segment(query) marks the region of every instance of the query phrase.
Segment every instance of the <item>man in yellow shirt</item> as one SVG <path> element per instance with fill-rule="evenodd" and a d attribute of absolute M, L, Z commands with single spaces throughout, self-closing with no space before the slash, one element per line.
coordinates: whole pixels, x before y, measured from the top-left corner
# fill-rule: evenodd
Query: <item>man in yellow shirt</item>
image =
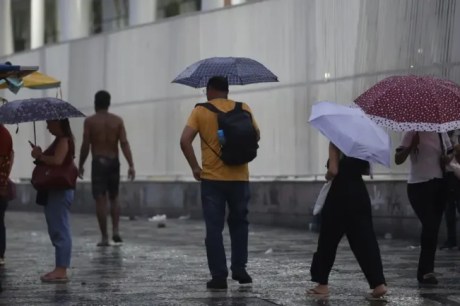
<path fill-rule="evenodd" d="M 241 107 L 240 111 L 244 112 L 249 115 L 252 121 L 251 126 L 258 141 L 260 137 L 260 132 L 249 107 L 245 103 L 240 104 L 228 99 L 228 80 L 223 77 L 212 77 L 208 82 L 206 90 L 208 102 L 204 105 L 197 105 L 192 112 L 181 137 L 181 148 L 192 170 L 194 178 L 201 182 L 201 193 L 203 214 L 206 226 L 206 237 L 205 241 L 209 268 L 212 278 L 207 284 L 208 289 L 226 289 L 228 272 L 222 234 L 224 227 L 226 206 L 228 202 L 229 210 L 228 223 L 231 240 L 231 262 L 232 278 L 242 284 L 252 283 L 252 278 L 248 275 L 246 268 L 248 253 L 248 205 L 250 197 L 248 163 L 228 165 L 221 159 L 223 150 L 222 141 L 218 136 L 219 125 L 217 112 L 222 113 L 228 113 Z M 202 167 L 198 164 L 192 143 L 198 133 L 201 139 Z"/>

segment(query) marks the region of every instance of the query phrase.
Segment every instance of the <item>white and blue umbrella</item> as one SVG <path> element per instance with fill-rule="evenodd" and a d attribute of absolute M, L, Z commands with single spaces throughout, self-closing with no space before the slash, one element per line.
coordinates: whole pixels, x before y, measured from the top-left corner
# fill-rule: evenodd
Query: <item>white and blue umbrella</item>
<path fill-rule="evenodd" d="M 20 78 L 32 73 L 38 70 L 39 66 L 25 66 L 13 65 L 9 62 L 7 62 L 3 64 L 0 64 L 0 79 L 10 78 L 8 77 Z"/>
<path fill-rule="evenodd" d="M 4 64 L 0 64 L 0 85 L 6 82 L 7 88 L 11 91 L 16 94 L 23 85 L 23 81 L 22 78 L 38 70 L 39 66 L 26 66 L 12 65 L 9 61 Z"/>
<path fill-rule="evenodd" d="M 171 82 L 190 86 L 195 88 L 206 87 L 209 79 L 215 76 L 220 76 L 228 78 L 229 85 L 242 85 L 267 82 L 278 82 L 277 76 L 275 75 L 262 64 L 252 59 L 240 57 L 214 57 L 198 61 L 187 68 Z"/>
<path fill-rule="evenodd" d="M 16 124 L 28 122 L 51 120 L 59 120 L 76 117 L 85 117 L 85 115 L 69 103 L 57 98 L 46 97 L 48 98 L 38 98 L 19 100 L 8 102 L 0 106 L 0 124 Z M 35 133 L 35 124 L 34 126 L 34 135 Z"/>
<path fill-rule="evenodd" d="M 347 156 L 365 160 L 371 163 L 377 163 L 385 166 L 390 167 L 391 146 L 390 138 L 386 131 L 373 122 L 361 109 L 330 102 L 320 102 L 312 106 L 312 113 L 309 120 L 310 124 L 318 130 Z"/>

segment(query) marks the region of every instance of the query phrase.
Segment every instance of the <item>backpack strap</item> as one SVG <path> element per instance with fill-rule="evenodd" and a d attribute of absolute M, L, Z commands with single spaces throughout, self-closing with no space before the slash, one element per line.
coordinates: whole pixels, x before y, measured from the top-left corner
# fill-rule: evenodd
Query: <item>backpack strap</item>
<path fill-rule="evenodd" d="M 212 152 L 219 158 L 220 158 L 220 154 L 213 149 L 204 138 L 200 136 L 201 139 Z"/>
<path fill-rule="evenodd" d="M 243 109 L 243 103 L 241 102 L 235 102 L 235 106 L 233 110 L 233 111 L 242 112 L 243 112 L 243 111 L 247 113 L 251 118 L 252 120 L 253 116 L 252 113 Z"/>
<path fill-rule="evenodd" d="M 224 112 L 220 110 L 212 104 L 208 102 L 204 103 L 199 103 L 194 106 L 197 107 L 201 106 L 215 113 L 219 114 Z M 241 102 L 235 102 L 235 105 L 234 110 L 239 111 L 243 111 L 243 103 Z"/>
<path fill-rule="evenodd" d="M 241 102 L 235 102 L 235 105 L 234 110 L 239 111 L 243 111 L 243 103 Z"/>
<path fill-rule="evenodd" d="M 212 104 L 207 102 L 205 103 L 199 103 L 195 105 L 195 108 L 200 106 L 205 108 L 211 111 L 212 112 L 219 114 L 224 113 Z M 215 151 L 204 138 L 200 136 L 201 140 L 205 143 L 208 148 L 219 158 L 220 158 L 220 154 Z"/>
<path fill-rule="evenodd" d="M 195 107 L 199 107 L 200 106 L 205 108 L 213 112 L 218 114 L 223 113 L 225 112 L 223 112 L 213 105 L 213 104 L 207 102 L 205 103 L 199 103 L 195 105 Z"/>

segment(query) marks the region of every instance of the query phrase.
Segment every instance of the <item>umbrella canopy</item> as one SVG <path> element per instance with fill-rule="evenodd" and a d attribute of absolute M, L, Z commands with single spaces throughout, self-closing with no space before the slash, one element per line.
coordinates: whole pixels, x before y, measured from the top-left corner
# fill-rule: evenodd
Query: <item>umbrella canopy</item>
<path fill-rule="evenodd" d="M 23 66 L 7 64 L 0 64 L 0 79 L 2 79 L 12 77 L 17 78 L 21 78 L 33 72 L 38 70 L 39 66 Z"/>
<path fill-rule="evenodd" d="M 22 100 L 18 100 L 6 103 L 0 107 L 0 123 L 7 124 L 13 124 L 49 120 L 59 120 L 74 117 L 84 117 L 86 116 L 69 103 L 59 99 L 58 98 L 38 98 Z"/>
<path fill-rule="evenodd" d="M 352 157 L 368 161 L 372 163 L 378 163 L 390 167 L 390 159 L 391 145 L 389 135 L 380 127 L 376 124 L 360 109 L 342 105 L 331 102 L 320 102 L 312 106 L 312 113 L 309 120 L 310 124 L 317 129 L 346 155 Z"/>
<path fill-rule="evenodd" d="M 380 125 L 396 131 L 426 131 L 445 132 L 460 128 L 460 86 L 451 81 L 428 76 L 418 76 L 411 75 L 407 76 L 393 76 L 385 79 L 379 82 L 361 95 L 355 100 L 355 104 L 361 108 L 373 120 Z"/>
<path fill-rule="evenodd" d="M 214 57 L 199 61 L 186 68 L 183 72 L 178 75 L 172 82 L 190 86 L 195 88 L 206 87 L 208 81 L 211 77 L 218 76 L 227 77 L 229 85 L 242 85 L 267 82 L 278 82 L 277 76 L 275 75 L 262 64 L 252 59 L 239 57 Z"/>
<path fill-rule="evenodd" d="M 22 79 L 23 81 L 22 87 L 24 87 L 32 89 L 48 89 L 53 88 L 60 87 L 61 82 L 60 81 L 42 73 L 38 72 L 32 72 L 31 74 L 26 76 Z M 8 84 L 6 82 L 4 83 L 0 83 L 0 89 L 4 89 L 8 88 Z"/>

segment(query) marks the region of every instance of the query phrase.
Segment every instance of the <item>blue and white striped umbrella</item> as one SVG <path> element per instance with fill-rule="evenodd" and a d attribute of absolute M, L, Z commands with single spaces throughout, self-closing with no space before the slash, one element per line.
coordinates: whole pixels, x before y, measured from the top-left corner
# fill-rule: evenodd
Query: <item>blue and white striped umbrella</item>
<path fill-rule="evenodd" d="M 59 120 L 74 117 L 84 117 L 86 116 L 69 103 L 59 99 L 47 97 L 49 98 L 37 98 L 22 100 L 18 100 L 6 103 L 0 107 L 0 123 L 5 124 L 15 124 L 27 122 L 31 122 L 49 120 Z"/>
<path fill-rule="evenodd" d="M 229 85 L 242 85 L 267 82 L 278 82 L 277 76 L 275 75 L 262 64 L 252 59 L 239 57 L 214 57 L 199 61 L 186 68 L 183 72 L 178 75 L 172 82 L 190 86 L 195 88 L 206 87 L 208 80 L 215 76 L 220 76 L 228 78 Z"/>

